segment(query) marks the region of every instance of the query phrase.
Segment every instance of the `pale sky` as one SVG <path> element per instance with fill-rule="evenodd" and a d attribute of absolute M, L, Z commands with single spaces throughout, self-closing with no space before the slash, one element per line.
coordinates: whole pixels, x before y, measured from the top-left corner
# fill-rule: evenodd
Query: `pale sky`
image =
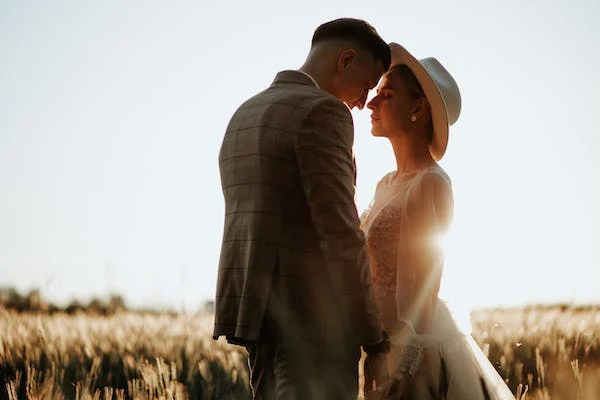
<path fill-rule="evenodd" d="M 25 291 L 38 286 L 46 298 L 58 302 L 118 292 L 132 305 L 162 305 L 193 308 L 213 298 L 223 219 L 223 199 L 220 187 L 217 158 L 222 135 L 232 113 L 241 102 L 270 84 L 278 70 L 299 68 L 308 52 L 312 33 L 319 24 L 341 16 L 364 18 L 375 26 L 385 40 L 399 42 L 419 58 L 434 56 L 441 61 L 457 80 L 463 97 L 463 113 L 452 129 L 447 154 L 441 163 L 454 182 L 455 218 L 449 239 L 442 296 L 462 311 L 474 307 L 561 301 L 600 302 L 600 257 L 599 134 L 596 120 L 600 107 L 600 4 L 596 1 L 468 1 L 388 2 L 385 7 L 366 2 L 262 2 L 108 1 L 1 1 L 0 5 L 0 286 L 13 286 Z M 369 110 L 354 111 L 358 171 L 357 202 L 359 212 L 368 206 L 378 179 L 396 166 L 388 141 L 370 136 Z"/>

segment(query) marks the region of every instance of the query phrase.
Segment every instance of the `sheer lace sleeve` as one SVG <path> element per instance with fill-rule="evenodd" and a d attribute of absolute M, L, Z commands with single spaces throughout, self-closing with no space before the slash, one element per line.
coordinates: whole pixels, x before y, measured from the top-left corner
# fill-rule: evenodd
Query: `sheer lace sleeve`
<path fill-rule="evenodd" d="M 452 187 L 450 179 L 441 169 L 437 170 L 427 170 L 415 183 L 411 189 L 415 192 L 412 197 L 414 201 L 410 202 L 407 212 L 411 223 L 411 227 L 412 235 L 418 238 L 434 238 L 447 232 L 452 220 L 453 210 L 453 198 Z"/>
<path fill-rule="evenodd" d="M 430 331 L 437 297 L 440 289 L 444 258 L 441 241 L 451 222 L 453 209 L 453 199 L 450 179 L 441 168 L 432 168 L 421 172 L 405 190 L 402 211 L 400 216 L 401 234 L 398 238 L 397 246 L 395 296 L 398 320 L 410 324 L 416 332 L 422 333 Z"/>

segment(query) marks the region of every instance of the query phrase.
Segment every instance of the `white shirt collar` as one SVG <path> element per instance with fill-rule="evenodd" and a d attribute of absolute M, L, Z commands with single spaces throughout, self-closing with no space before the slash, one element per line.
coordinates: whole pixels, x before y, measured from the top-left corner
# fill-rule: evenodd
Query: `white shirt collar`
<path fill-rule="evenodd" d="M 299 70 L 296 70 L 299 72 L 309 77 L 316 87 L 320 89 L 320 87 L 314 78 L 309 74 L 303 71 Z"/>

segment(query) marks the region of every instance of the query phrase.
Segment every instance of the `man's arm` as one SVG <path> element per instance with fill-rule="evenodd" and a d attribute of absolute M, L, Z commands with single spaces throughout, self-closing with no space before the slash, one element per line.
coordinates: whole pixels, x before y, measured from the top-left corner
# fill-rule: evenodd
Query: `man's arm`
<path fill-rule="evenodd" d="M 360 344 L 369 344 L 379 342 L 382 337 L 382 330 L 371 286 L 371 277 L 365 243 L 354 201 L 355 190 L 354 183 L 355 172 L 352 155 L 353 137 L 353 127 L 350 112 L 344 104 L 333 98 L 325 98 L 318 101 L 310 110 L 304 122 L 302 133 L 297 136 L 296 149 L 301 177 L 312 218 L 325 258 L 325 262 L 331 282 L 341 306 Z"/>

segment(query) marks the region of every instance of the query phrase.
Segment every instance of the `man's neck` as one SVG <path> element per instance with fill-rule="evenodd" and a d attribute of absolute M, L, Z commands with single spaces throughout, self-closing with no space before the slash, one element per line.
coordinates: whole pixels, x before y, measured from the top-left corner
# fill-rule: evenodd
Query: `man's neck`
<path fill-rule="evenodd" d="M 322 71 L 318 67 L 313 64 L 307 62 L 301 67 L 298 70 L 307 74 L 315 81 L 317 86 L 321 89 L 328 93 L 337 97 L 335 92 L 331 89 L 330 81 Z"/>

